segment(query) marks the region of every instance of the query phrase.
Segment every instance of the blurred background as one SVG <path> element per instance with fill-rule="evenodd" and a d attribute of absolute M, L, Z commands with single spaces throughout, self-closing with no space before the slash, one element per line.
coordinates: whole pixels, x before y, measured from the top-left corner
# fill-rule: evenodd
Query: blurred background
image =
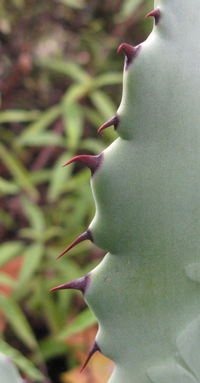
<path fill-rule="evenodd" d="M 12 357 L 28 383 L 106 383 L 114 364 L 97 352 L 81 375 L 80 370 L 93 343 L 97 329 L 96 319 L 86 306 L 80 292 L 71 290 L 48 293 L 53 287 L 84 276 L 100 262 L 105 253 L 86 240 L 56 262 L 56 257 L 76 238 L 86 230 L 94 215 L 94 204 L 90 187 L 90 171 L 77 163 L 61 168 L 64 163 L 77 154 L 100 154 L 116 137 L 112 127 L 106 130 L 103 138 L 98 137 L 97 130 L 106 121 L 115 115 L 121 99 L 124 54 L 116 54 L 117 47 L 123 42 L 135 45 L 145 40 L 152 28 L 153 18 L 145 19 L 145 15 L 153 9 L 153 0 L 0 0 L 0 78 L 1 100 L 0 125 L 0 331 L 0 351 Z"/>

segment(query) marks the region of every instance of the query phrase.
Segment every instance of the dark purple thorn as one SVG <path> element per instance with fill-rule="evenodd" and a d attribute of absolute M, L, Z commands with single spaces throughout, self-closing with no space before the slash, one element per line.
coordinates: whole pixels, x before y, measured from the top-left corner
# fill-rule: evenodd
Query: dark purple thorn
<path fill-rule="evenodd" d="M 160 18 L 160 11 L 158 8 L 154 10 L 149 13 L 144 17 L 146 18 L 151 17 L 153 16 L 155 20 L 155 25 L 158 25 Z"/>
<path fill-rule="evenodd" d="M 95 352 L 97 351 L 101 352 L 101 351 L 96 341 L 95 341 L 93 346 L 90 351 L 86 360 L 80 372 L 81 373 L 84 369 Z"/>
<path fill-rule="evenodd" d="M 118 54 L 122 49 L 124 51 L 126 58 L 126 65 L 125 69 L 127 70 L 129 66 L 137 56 L 140 50 L 141 46 L 141 45 L 134 47 L 128 44 L 124 43 L 122 43 L 119 47 L 117 51 Z"/>
<path fill-rule="evenodd" d="M 115 131 L 116 130 L 119 123 L 119 117 L 117 113 L 115 116 L 110 119 L 105 123 L 98 129 L 98 133 L 100 136 L 104 136 L 101 133 L 101 131 L 108 127 L 113 126 L 114 126 Z"/>
<path fill-rule="evenodd" d="M 93 242 L 93 238 L 91 233 L 89 229 L 88 230 L 79 236 L 71 245 L 67 247 L 68 248 L 64 250 L 57 258 L 58 259 L 72 248 L 76 245 L 86 240 L 91 240 L 89 241 Z"/>
<path fill-rule="evenodd" d="M 90 171 L 91 169 L 92 177 L 96 171 L 97 171 L 101 164 L 103 159 L 103 153 L 99 154 L 101 155 L 95 155 L 97 156 L 91 155 L 80 155 L 76 156 L 71 159 L 66 163 L 63 166 L 63 167 L 73 162 L 77 161 L 82 163 L 89 167 Z"/>
<path fill-rule="evenodd" d="M 80 278 L 75 280 L 59 286 L 55 287 L 50 290 L 50 292 L 58 290 L 67 289 L 75 289 L 80 290 L 84 296 L 89 286 L 90 278 L 90 273 L 85 276 L 86 277 Z"/>

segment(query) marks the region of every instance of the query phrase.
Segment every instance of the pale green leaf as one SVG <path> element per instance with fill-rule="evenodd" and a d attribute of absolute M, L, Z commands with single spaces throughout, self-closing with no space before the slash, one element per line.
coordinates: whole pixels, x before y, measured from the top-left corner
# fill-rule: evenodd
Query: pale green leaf
<path fill-rule="evenodd" d="M 11 358 L 12 358 L 13 362 L 17 365 L 20 370 L 24 372 L 26 376 L 30 378 L 30 379 L 38 382 L 42 382 L 45 378 L 43 374 L 35 367 L 33 363 L 22 355 L 19 351 L 12 347 L 4 341 L 1 338 L 0 343 L 0 352 Z"/>

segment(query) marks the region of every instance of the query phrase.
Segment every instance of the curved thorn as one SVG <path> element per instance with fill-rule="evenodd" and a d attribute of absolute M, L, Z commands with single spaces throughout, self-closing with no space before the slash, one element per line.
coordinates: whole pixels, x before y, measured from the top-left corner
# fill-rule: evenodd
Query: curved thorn
<path fill-rule="evenodd" d="M 76 245 L 88 239 L 89 240 L 92 242 L 93 242 L 93 238 L 91 233 L 89 229 L 87 231 L 82 234 L 69 246 L 56 258 L 58 259 L 72 248 Z"/>
<path fill-rule="evenodd" d="M 81 278 L 75 280 L 59 286 L 53 288 L 49 291 L 50 293 L 53 291 L 64 289 L 75 289 L 80 290 L 84 296 L 89 286 L 90 278 L 90 273 L 88 273 L 85 277 Z"/>
<path fill-rule="evenodd" d="M 149 13 L 144 17 L 146 18 L 151 17 L 153 16 L 155 20 L 155 24 L 156 26 L 159 22 L 160 18 L 160 11 L 158 8 L 154 10 Z"/>
<path fill-rule="evenodd" d="M 126 58 L 126 67 L 125 69 L 127 70 L 129 66 L 137 56 L 141 47 L 141 45 L 134 47 L 128 44 L 124 43 L 122 43 L 119 47 L 117 51 L 118 54 L 122 49 L 124 51 Z"/>
<path fill-rule="evenodd" d="M 110 119 L 105 123 L 98 129 L 98 133 L 100 136 L 104 136 L 101 133 L 101 131 L 108 127 L 113 126 L 114 124 L 114 129 L 116 130 L 119 123 L 119 117 L 117 113 L 115 116 Z"/>
<path fill-rule="evenodd" d="M 103 153 L 99 154 L 101 155 L 80 155 L 76 156 L 71 159 L 66 163 L 62 166 L 64 167 L 69 164 L 76 161 L 80 162 L 88 166 L 91 171 L 92 175 L 93 176 L 96 171 L 97 171 L 101 164 L 103 159 Z"/>
<path fill-rule="evenodd" d="M 90 351 L 86 360 L 80 372 L 81 373 L 84 369 L 95 352 L 97 351 L 101 352 L 101 351 L 96 341 L 95 341 L 93 346 Z"/>

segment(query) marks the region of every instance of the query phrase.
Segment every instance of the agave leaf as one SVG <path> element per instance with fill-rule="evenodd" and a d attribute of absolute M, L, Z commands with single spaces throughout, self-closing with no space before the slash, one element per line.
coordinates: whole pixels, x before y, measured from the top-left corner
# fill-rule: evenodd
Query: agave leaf
<path fill-rule="evenodd" d="M 194 376 L 181 366 L 174 361 L 173 360 L 169 360 L 159 366 L 156 366 L 147 370 L 147 374 L 152 382 L 155 383 L 197 383 L 196 378 L 195 380 Z"/>
<path fill-rule="evenodd" d="M 193 281 L 196 282 L 200 283 L 200 262 L 196 262 L 198 263 L 193 263 L 188 265 L 188 266 L 185 267 L 185 271 L 188 278 Z"/>
<path fill-rule="evenodd" d="M 24 372 L 24 374 L 32 380 L 39 382 L 41 382 L 44 380 L 45 376 L 36 368 L 32 362 L 22 355 L 19 351 L 12 347 L 7 343 L 3 340 L 1 338 L 0 343 L 0 352 L 1 352 L 12 359 L 15 364 L 20 368 L 20 370 Z"/>
<path fill-rule="evenodd" d="M 181 333 L 177 339 L 177 346 L 179 350 L 180 354 L 182 358 L 186 364 L 195 375 L 197 377 L 197 381 L 200 381 L 200 317 L 195 320 Z"/>

